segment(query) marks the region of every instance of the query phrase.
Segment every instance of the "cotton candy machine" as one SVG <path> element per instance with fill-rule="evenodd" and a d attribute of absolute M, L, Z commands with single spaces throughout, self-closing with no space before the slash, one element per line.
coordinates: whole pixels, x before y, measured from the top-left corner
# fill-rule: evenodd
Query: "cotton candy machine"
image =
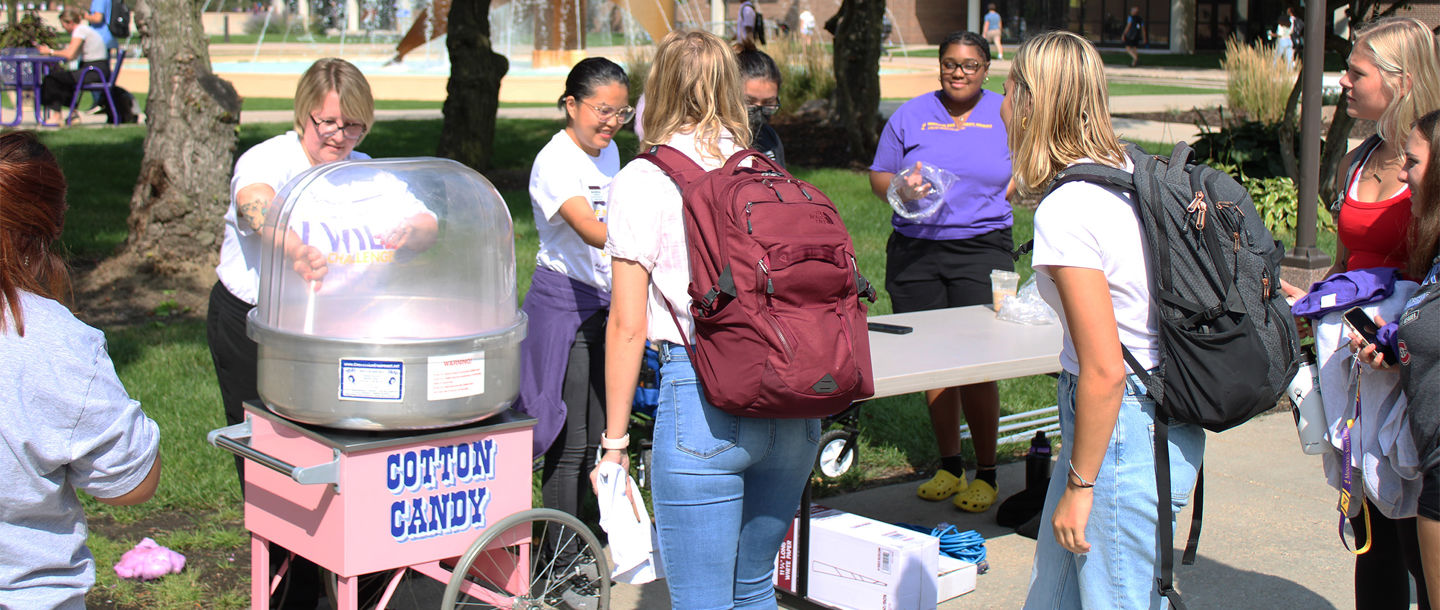
<path fill-rule="evenodd" d="M 503 199 L 485 178 L 455 161 L 425 158 L 337 162 L 318 166 L 296 178 L 280 192 L 263 234 L 258 304 L 249 314 L 248 335 L 259 344 L 258 389 L 263 402 L 277 414 L 304 423 L 351 430 L 408 430 L 447 427 L 478 421 L 506 409 L 518 395 L 520 343 L 526 332 L 526 317 L 517 307 L 512 220 Z"/>

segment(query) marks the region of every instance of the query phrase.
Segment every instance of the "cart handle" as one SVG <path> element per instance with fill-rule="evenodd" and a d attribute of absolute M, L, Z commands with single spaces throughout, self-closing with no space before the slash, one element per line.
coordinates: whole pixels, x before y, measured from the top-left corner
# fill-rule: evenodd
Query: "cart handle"
<path fill-rule="evenodd" d="M 253 436 L 251 422 L 247 421 L 215 430 L 208 433 L 207 440 L 213 445 L 287 476 L 298 483 L 304 485 L 330 484 L 339 485 L 339 450 L 331 462 L 302 468 L 250 447 L 249 440 Z"/>

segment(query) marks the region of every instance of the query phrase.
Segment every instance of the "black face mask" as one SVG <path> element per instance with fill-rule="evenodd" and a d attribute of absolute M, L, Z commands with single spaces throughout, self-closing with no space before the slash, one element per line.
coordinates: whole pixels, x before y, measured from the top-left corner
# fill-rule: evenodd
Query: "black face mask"
<path fill-rule="evenodd" d="M 746 105 L 747 110 L 749 127 L 753 138 L 757 138 L 763 127 L 768 124 L 769 117 L 763 112 L 762 107 Z"/>

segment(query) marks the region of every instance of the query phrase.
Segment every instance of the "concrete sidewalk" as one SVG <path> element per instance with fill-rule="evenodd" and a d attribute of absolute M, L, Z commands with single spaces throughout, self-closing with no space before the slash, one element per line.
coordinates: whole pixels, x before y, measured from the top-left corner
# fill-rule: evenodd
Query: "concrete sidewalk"
<path fill-rule="evenodd" d="M 1207 435 L 1204 529 L 1195 566 L 1179 566 L 1179 556 L 1189 529 L 1190 509 L 1182 513 L 1176 536 L 1177 586 L 1191 608 L 1353 608 L 1353 559 L 1337 539 L 1337 492 L 1326 484 L 1318 457 L 1301 453 L 1289 413 L 1272 413 L 1225 433 Z M 918 499 L 913 491 L 918 482 L 908 482 L 822 499 L 818 503 L 884 521 L 931 525 L 947 521 L 962 530 L 973 529 L 985 535 L 990 572 L 978 577 L 976 590 L 939 606 L 943 609 L 978 608 L 1020 608 L 1025 598 L 1035 543 L 994 524 L 994 509 L 978 515 L 960 512 L 948 502 L 933 503 Z M 616 585 L 612 594 L 612 610 L 657 610 L 670 607 L 663 582 L 642 586 Z M 1000 467 L 1001 498 L 1023 489 L 1024 466 L 1022 462 Z M 781 604 L 785 609 L 805 607 Z"/>

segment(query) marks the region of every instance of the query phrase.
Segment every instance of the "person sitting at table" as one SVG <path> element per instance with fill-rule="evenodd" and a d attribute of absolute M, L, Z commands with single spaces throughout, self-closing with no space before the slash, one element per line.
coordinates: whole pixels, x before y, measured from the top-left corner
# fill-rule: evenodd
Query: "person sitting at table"
<path fill-rule="evenodd" d="M 36 48 L 41 54 L 63 58 L 67 61 L 79 59 L 77 69 L 73 71 L 59 69 L 53 70 L 43 78 L 41 89 L 41 102 L 47 108 L 55 111 L 70 105 L 82 74 L 87 83 L 99 82 L 111 78 L 106 44 L 101 34 L 87 23 L 85 11 L 77 7 L 68 7 L 59 15 L 62 26 L 71 36 L 70 42 L 62 49 L 53 49 L 43 44 L 37 44 Z M 103 97 L 97 97 L 96 109 L 105 110 Z M 93 67 L 99 72 L 87 69 Z"/>

